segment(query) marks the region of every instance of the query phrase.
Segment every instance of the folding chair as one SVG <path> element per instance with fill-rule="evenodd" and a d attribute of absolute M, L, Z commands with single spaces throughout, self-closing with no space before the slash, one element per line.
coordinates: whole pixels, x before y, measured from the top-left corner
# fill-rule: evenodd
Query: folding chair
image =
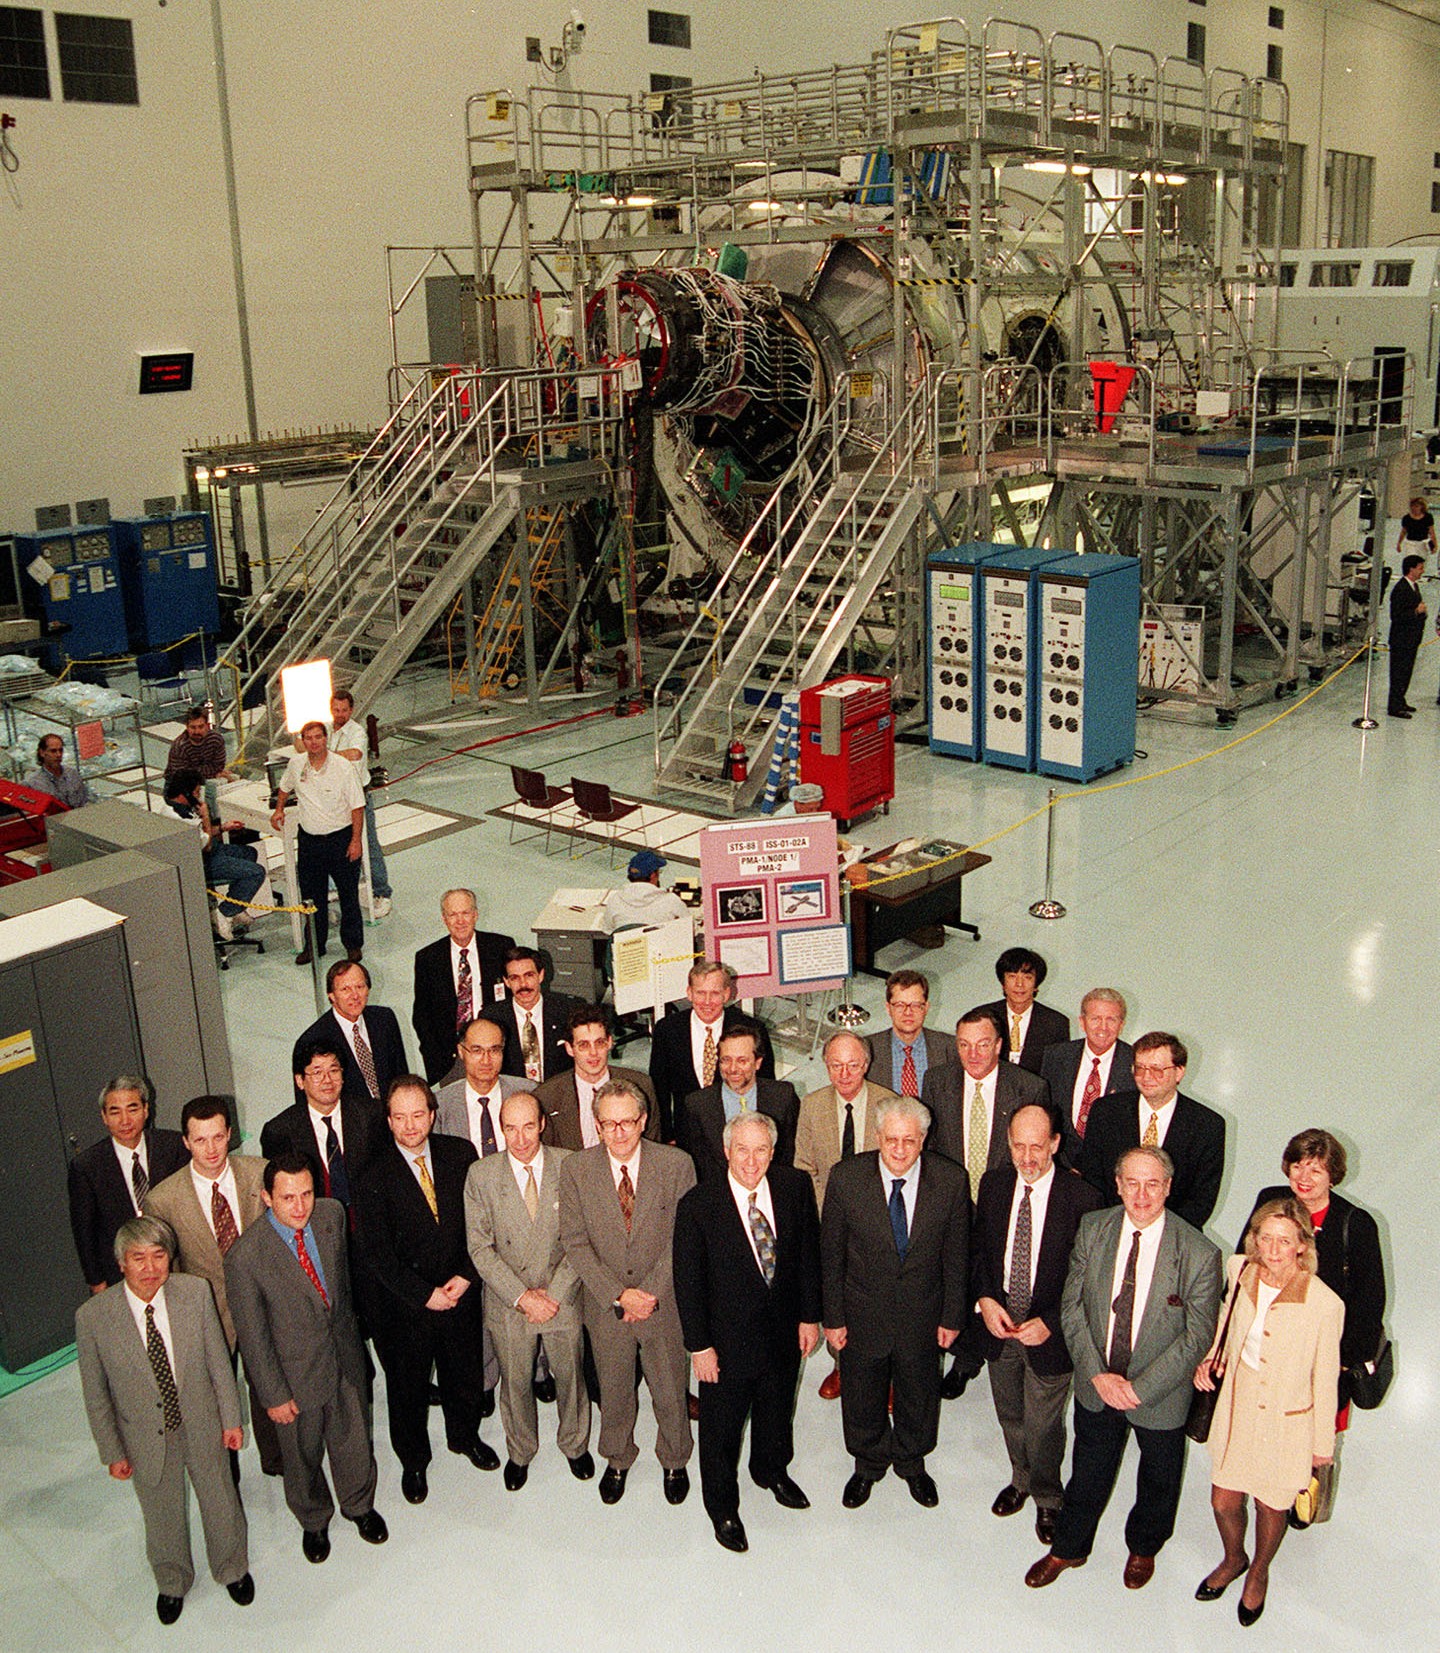
<path fill-rule="evenodd" d="M 572 777 L 571 784 L 574 802 L 581 821 L 610 829 L 609 834 L 601 834 L 610 847 L 610 866 L 614 866 L 614 852 L 618 837 L 617 826 L 619 821 L 640 809 L 640 804 L 614 800 L 608 784 L 588 782 Z"/>
<path fill-rule="evenodd" d="M 561 804 L 569 801 L 571 794 L 563 789 L 549 786 L 543 773 L 511 765 L 511 775 L 516 794 L 516 803 L 523 803 L 545 812 L 545 845 L 544 854 L 548 854 L 554 811 Z M 515 843 L 516 816 L 511 816 L 509 842 Z M 520 838 L 520 843 L 539 836 L 539 832 Z"/>

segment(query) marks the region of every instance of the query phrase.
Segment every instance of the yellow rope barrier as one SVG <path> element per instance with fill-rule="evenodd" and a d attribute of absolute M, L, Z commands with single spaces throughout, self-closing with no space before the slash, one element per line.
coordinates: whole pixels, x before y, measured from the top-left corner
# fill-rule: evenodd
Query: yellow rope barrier
<path fill-rule="evenodd" d="M 235 902 L 249 911 L 269 913 L 298 914 L 305 916 L 312 916 L 317 910 L 313 903 L 301 903 L 297 905 L 272 905 L 252 900 L 248 902 Z M 207 887 L 206 893 L 218 902 L 234 900 L 227 892 Z"/>

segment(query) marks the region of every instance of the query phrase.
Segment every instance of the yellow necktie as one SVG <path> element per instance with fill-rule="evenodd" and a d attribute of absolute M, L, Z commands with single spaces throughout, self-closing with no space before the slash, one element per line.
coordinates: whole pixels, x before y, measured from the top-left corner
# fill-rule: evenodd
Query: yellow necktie
<path fill-rule="evenodd" d="M 981 1084 L 977 1080 L 972 1098 L 969 1116 L 969 1140 L 966 1158 L 972 1201 L 977 1195 L 979 1182 L 985 1171 L 988 1154 L 988 1112 Z"/>
<path fill-rule="evenodd" d="M 438 1221 L 438 1207 L 434 1186 L 423 1155 L 416 1155 L 413 1160 L 418 1170 L 421 1189 L 433 1217 Z"/>
<path fill-rule="evenodd" d="M 718 1060 L 718 1049 L 711 1029 L 707 1027 L 702 1053 L 702 1087 L 707 1088 L 713 1084 Z"/>
<path fill-rule="evenodd" d="M 1159 1147 L 1158 1125 L 1158 1113 L 1151 1111 L 1148 1123 L 1142 1138 L 1141 1147 Z"/>
<path fill-rule="evenodd" d="M 1022 1048 L 1021 1027 L 1021 1016 L 1012 1014 L 1011 1023 L 1010 1051 L 1012 1056 L 1018 1056 Z"/>

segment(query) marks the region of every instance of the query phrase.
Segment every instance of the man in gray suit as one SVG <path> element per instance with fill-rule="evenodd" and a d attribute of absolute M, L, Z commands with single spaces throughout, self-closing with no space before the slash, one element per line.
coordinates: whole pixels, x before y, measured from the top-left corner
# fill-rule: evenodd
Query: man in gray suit
<path fill-rule="evenodd" d="M 1221 1253 L 1196 1229 L 1165 1208 L 1174 1172 L 1164 1149 L 1138 1147 L 1122 1156 L 1115 1175 L 1122 1206 L 1083 1217 L 1077 1234 L 1062 1299 L 1061 1326 L 1075 1369 L 1074 1445 L 1071 1471 L 1050 1552 L 1029 1569 L 1024 1582 L 1035 1589 L 1051 1584 L 1064 1570 L 1085 1564 L 1116 1479 L 1130 1432 L 1134 1433 L 1140 1453 L 1136 1499 L 1125 1525 L 1129 1553 L 1123 1574 L 1126 1588 L 1141 1589 L 1154 1573 L 1154 1558 L 1173 1532 L 1185 1457 L 1184 1427 L 1193 1393 L 1192 1374 L 1215 1334 L 1221 1286 Z"/>
<path fill-rule="evenodd" d="M 76 1340 L 83 1395 L 92 1436 L 112 1478 L 133 1481 L 145 1523 L 147 1555 L 157 1583 L 156 1615 L 166 1626 L 178 1620 L 194 1574 L 189 1538 L 185 1483 L 187 1473 L 200 1507 L 211 1574 L 242 1607 L 254 1600 L 254 1583 L 248 1570 L 247 1525 L 226 1454 L 242 1445 L 240 1402 L 226 1344 L 208 1284 L 201 1279 L 170 1273 L 175 1238 L 165 1223 L 142 1215 L 119 1226 L 114 1249 L 124 1285 L 95 1295 L 76 1312 Z"/>
<path fill-rule="evenodd" d="M 434 1129 L 443 1134 L 468 1139 L 483 1159 L 503 1148 L 503 1137 L 500 1126 L 500 1105 L 508 1095 L 535 1090 L 534 1080 L 501 1074 L 506 1031 L 497 1014 L 482 1014 L 467 1023 L 458 1038 L 456 1051 L 464 1070 L 462 1077 L 440 1087 L 436 1092 L 437 1112 Z"/>
<path fill-rule="evenodd" d="M 929 1007 L 929 980 L 923 973 L 909 968 L 893 971 L 886 981 L 886 1009 L 892 1028 L 869 1035 L 865 1041 L 871 1053 L 871 1075 L 875 1082 L 897 1094 L 918 1097 L 922 1094 L 925 1077 L 930 1068 L 955 1063 L 956 1055 L 953 1040 L 943 1033 L 924 1026 Z"/>
<path fill-rule="evenodd" d="M 959 1061 L 927 1072 L 922 1097 L 934 1120 L 925 1151 L 938 1151 L 963 1166 L 968 1174 L 972 1209 L 985 1171 L 1009 1164 L 1008 1129 L 1011 1117 L 1020 1106 L 1048 1101 L 1048 1089 L 1043 1080 L 1016 1064 L 1001 1061 L 1004 1032 L 994 1008 L 982 1005 L 964 1013 L 957 1025 L 955 1046 Z M 985 1336 L 978 1314 L 971 1312 L 954 1349 L 954 1361 L 942 1381 L 941 1394 L 944 1399 L 958 1399 L 984 1365 Z"/>
<path fill-rule="evenodd" d="M 583 1283 L 583 1319 L 590 1336 L 600 1388 L 601 1426 L 599 1449 L 609 1464 L 599 1486 L 603 1502 L 614 1505 L 623 1496 L 627 1474 L 638 1454 L 634 1436 L 637 1401 L 635 1367 L 637 1352 L 654 1409 L 665 1499 L 673 1505 L 683 1502 L 689 1490 L 687 1464 L 693 1448 L 686 1398 L 688 1363 L 673 1287 L 673 1232 L 677 1204 L 697 1181 L 692 1160 L 683 1150 L 642 1140 L 649 1114 L 638 1088 L 614 1080 L 599 1091 L 592 1106 L 603 1145 L 571 1156 L 560 1169 L 560 1232 L 566 1256 Z"/>
<path fill-rule="evenodd" d="M 500 1413 L 508 1447 L 503 1479 L 508 1491 L 523 1488 L 539 1443 L 537 1406 L 532 1380 L 538 1343 L 543 1344 L 556 1390 L 559 1445 L 577 1479 L 593 1478 L 594 1462 L 589 1450 L 590 1404 L 582 1373 L 582 1329 L 579 1303 L 580 1281 L 561 1246 L 559 1228 L 559 1181 L 568 1150 L 541 1145 L 545 1118 L 536 1096 L 521 1091 L 502 1102 L 501 1118 L 506 1150 L 472 1164 L 464 1186 L 468 1252 L 484 1284 L 483 1318 L 497 1354 L 500 1372 Z"/>
<path fill-rule="evenodd" d="M 304 1153 L 285 1150 L 268 1161 L 263 1179 L 267 1216 L 245 1231 L 227 1254 L 225 1265 L 228 1297 L 242 1356 L 255 1389 L 278 1428 L 287 1503 L 302 1528 L 305 1559 L 320 1564 L 330 1555 L 328 1528 L 335 1506 L 322 1464 L 327 1450 L 341 1512 L 368 1544 L 384 1543 L 389 1531 L 373 1504 L 377 1475 L 366 1400 L 367 1372 L 352 1302 L 347 1249 L 347 1213 L 337 1200 L 316 1200 L 311 1162 Z"/>

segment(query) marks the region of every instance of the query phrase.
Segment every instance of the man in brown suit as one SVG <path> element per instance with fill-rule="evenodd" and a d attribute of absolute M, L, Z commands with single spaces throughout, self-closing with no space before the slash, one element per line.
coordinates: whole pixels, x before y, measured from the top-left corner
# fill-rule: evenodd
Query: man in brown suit
<path fill-rule="evenodd" d="M 208 1094 L 186 1102 L 181 1113 L 182 1135 L 191 1163 L 152 1187 L 144 1200 L 143 1211 L 168 1223 L 178 1241 L 175 1265 L 179 1271 L 208 1280 L 234 1364 L 237 1338 L 227 1299 L 224 1258 L 240 1233 L 264 1213 L 263 1178 L 265 1161 L 261 1157 L 230 1154 L 232 1119 L 228 1099 Z M 250 1386 L 251 1425 L 265 1475 L 280 1476 L 282 1465 L 276 1428 Z M 238 1481 L 238 1457 L 231 1462 Z"/>
<path fill-rule="evenodd" d="M 635 1370 L 637 1352 L 657 1420 L 657 1454 L 662 1465 L 664 1494 L 671 1505 L 683 1502 L 690 1486 L 686 1467 L 693 1445 L 686 1401 L 687 1359 L 673 1286 L 673 1236 L 676 1206 L 697 1181 L 693 1163 L 684 1151 L 643 1139 L 649 1111 L 637 1087 L 613 1080 L 597 1094 L 593 1107 L 603 1145 L 569 1156 L 560 1169 L 560 1231 L 565 1253 L 583 1284 L 583 1318 L 591 1340 L 600 1389 L 601 1425 L 598 1447 L 609 1463 L 599 1487 L 603 1502 L 614 1505 L 623 1495 L 627 1475 L 638 1454 L 634 1436 L 637 1401 Z"/>
<path fill-rule="evenodd" d="M 630 1068 L 611 1065 L 609 1058 L 614 1042 L 605 1008 L 594 1005 L 580 1005 L 570 1012 L 565 1048 L 574 1063 L 573 1071 L 555 1075 L 534 1088 L 547 1121 L 547 1135 L 552 1145 L 571 1152 L 600 1145 L 592 1106 L 595 1093 L 612 1079 L 630 1085 L 639 1092 L 649 1112 L 645 1135 L 652 1140 L 659 1140 L 659 1117 L 653 1085 L 646 1074 Z"/>

